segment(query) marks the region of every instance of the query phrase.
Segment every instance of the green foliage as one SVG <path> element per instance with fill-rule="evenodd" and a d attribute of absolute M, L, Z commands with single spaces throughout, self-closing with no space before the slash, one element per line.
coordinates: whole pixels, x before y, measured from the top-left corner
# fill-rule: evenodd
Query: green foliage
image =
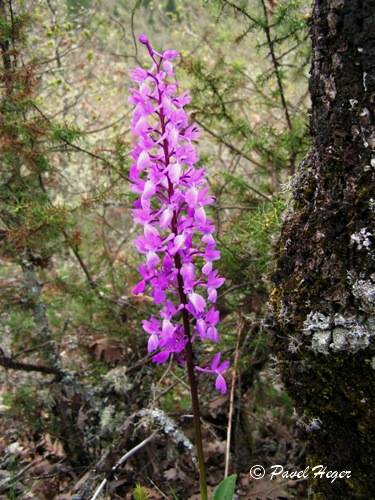
<path fill-rule="evenodd" d="M 161 403 L 161 408 L 167 413 L 171 412 L 175 412 L 176 410 L 184 412 L 188 411 L 191 407 L 191 398 L 189 393 L 187 392 L 181 394 L 181 390 L 177 386 L 176 390 L 172 390 L 163 396 Z"/>
<path fill-rule="evenodd" d="M 40 416 L 41 409 L 40 402 L 35 385 L 31 382 L 31 383 L 20 385 L 11 392 L 5 392 L 2 396 L 4 406 L 9 407 L 4 417 L 9 419 L 12 418 L 26 426 L 34 432 L 42 429 L 44 423 Z"/>
<path fill-rule="evenodd" d="M 277 2 L 275 12 L 274 10 L 273 25 L 280 30 L 281 34 L 285 34 L 292 33 L 299 41 L 298 35 L 305 30 L 306 26 L 307 11 L 305 2 L 301 0 L 282 0 Z"/>
<path fill-rule="evenodd" d="M 17 491 L 17 487 L 12 485 L 11 485 L 9 489 L 6 494 L 6 496 L 7 500 L 17 500 L 19 497 L 19 495 Z"/>
<path fill-rule="evenodd" d="M 11 21 L 4 16 L 0 16 L 0 39 L 9 40 L 13 38 L 17 39 L 20 43 L 24 43 L 25 39 L 25 30 L 27 26 L 31 20 L 31 16 L 26 12 L 23 9 L 18 13 L 13 12 L 12 19 Z"/>
<path fill-rule="evenodd" d="M 147 492 L 147 491 L 141 484 L 137 484 L 133 492 L 133 496 L 134 500 L 149 500 L 149 495 Z"/>
<path fill-rule="evenodd" d="M 260 431 L 265 431 L 267 424 L 267 415 L 271 415 L 275 422 L 277 422 L 282 425 L 288 425 L 293 417 L 294 408 L 293 401 L 290 396 L 275 384 L 275 374 L 269 373 L 262 378 L 256 377 L 253 386 L 253 401 L 248 409 L 248 413 L 253 416 L 259 423 L 258 427 Z M 256 354 L 259 358 L 261 355 L 260 350 L 256 350 Z"/>
<path fill-rule="evenodd" d="M 224 235 L 221 242 L 222 257 L 220 263 L 224 275 L 234 283 L 239 284 L 248 283 L 250 287 L 260 285 L 272 257 L 272 248 L 273 240 L 280 226 L 280 216 L 285 207 L 285 201 L 281 198 L 276 198 L 271 201 L 264 201 L 252 208 L 245 210 L 240 219 L 231 226 L 231 231 Z M 238 190 L 238 199 L 247 192 L 241 178 L 237 178 L 232 183 Z"/>
<path fill-rule="evenodd" d="M 4 324 L 5 328 L 8 328 L 11 334 L 12 344 L 15 346 L 23 346 L 27 345 L 30 341 L 31 334 L 35 328 L 35 320 L 32 315 L 31 312 L 20 307 L 14 307 L 10 312 Z"/>
<path fill-rule="evenodd" d="M 74 126 L 65 124 L 60 124 L 56 123 L 51 126 L 50 134 L 53 141 L 59 141 L 65 143 L 73 143 L 78 139 L 82 137 L 83 133 L 81 130 Z"/>
<path fill-rule="evenodd" d="M 70 11 L 72 15 L 79 13 L 81 11 L 90 7 L 92 3 L 92 0 L 65 0 L 69 11 Z"/>
<path fill-rule="evenodd" d="M 235 492 L 235 488 L 237 476 L 236 474 L 233 474 L 224 479 L 216 488 L 214 493 L 213 500 L 233 500 Z"/>
<path fill-rule="evenodd" d="M 241 232 L 243 238 L 248 238 L 250 250 L 252 254 L 253 261 L 258 271 L 265 272 L 268 264 L 270 262 L 273 237 L 276 235 L 280 225 L 280 216 L 285 207 L 285 202 L 281 199 L 275 199 L 270 202 L 264 202 L 259 205 L 254 212 L 248 214 L 244 221 L 244 226 Z"/>

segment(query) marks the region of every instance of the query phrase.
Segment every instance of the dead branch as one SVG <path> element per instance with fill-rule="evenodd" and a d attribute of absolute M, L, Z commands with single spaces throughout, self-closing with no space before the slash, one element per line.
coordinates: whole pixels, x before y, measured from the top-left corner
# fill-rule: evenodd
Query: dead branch
<path fill-rule="evenodd" d="M 0 365 L 7 369 L 18 370 L 32 372 L 36 372 L 53 375 L 55 376 L 56 380 L 61 380 L 66 373 L 58 368 L 44 365 L 39 365 L 35 364 L 16 361 L 11 357 L 5 355 L 3 350 L 0 347 Z"/>
<path fill-rule="evenodd" d="M 115 473 L 118 468 L 129 458 L 142 448 L 149 442 L 154 438 L 158 431 L 154 431 L 154 432 L 140 443 L 124 454 L 112 468 L 106 478 L 104 478 L 96 490 L 94 494 L 91 498 L 91 500 L 95 500 L 99 497 L 100 493 L 105 486 L 108 481 Z"/>

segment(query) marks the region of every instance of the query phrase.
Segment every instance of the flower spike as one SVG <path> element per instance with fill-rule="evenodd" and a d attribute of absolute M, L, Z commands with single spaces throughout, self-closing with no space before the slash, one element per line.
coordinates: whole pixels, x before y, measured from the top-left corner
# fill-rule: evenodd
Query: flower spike
<path fill-rule="evenodd" d="M 199 135 L 199 129 L 195 124 L 191 124 L 184 108 L 190 101 L 188 94 L 179 92 L 174 73 L 173 62 L 179 55 L 174 49 L 159 53 L 152 46 L 147 36 L 143 34 L 138 39 L 147 49 L 152 61 L 151 69 L 139 68 L 133 69 L 130 74 L 136 85 L 131 91 L 130 101 L 134 106 L 131 128 L 137 142 L 131 152 L 132 163 L 129 176 L 133 191 L 138 195 L 133 212 L 134 220 L 143 227 L 143 233 L 135 239 L 134 243 L 139 252 L 144 254 L 145 260 L 139 269 L 142 278 L 131 291 L 135 294 L 143 294 L 149 291 L 156 305 L 160 307 L 160 319 L 153 317 L 143 322 L 143 327 L 148 335 L 148 351 L 153 353 L 153 362 L 165 364 L 172 356 L 181 364 L 186 362 L 188 348 L 192 342 L 220 342 L 217 328 L 219 313 L 215 306 L 218 288 L 225 282 L 213 268 L 213 263 L 221 257 L 214 238 L 214 225 L 207 213 L 207 208 L 215 200 L 210 196 L 204 170 L 196 167 L 199 157 L 194 144 Z M 216 375 L 216 389 L 223 393 L 227 390 L 223 374 L 228 367 L 228 362 L 219 363 L 221 357 L 218 353 L 208 369 L 194 366 L 195 370 Z"/>

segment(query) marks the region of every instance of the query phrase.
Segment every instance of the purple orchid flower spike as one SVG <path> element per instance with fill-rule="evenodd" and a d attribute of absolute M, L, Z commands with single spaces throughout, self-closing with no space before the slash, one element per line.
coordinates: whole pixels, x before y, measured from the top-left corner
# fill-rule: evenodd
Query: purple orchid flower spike
<path fill-rule="evenodd" d="M 217 289 L 225 282 L 214 269 L 214 264 L 220 257 L 214 236 L 214 224 L 207 214 L 207 208 L 215 200 L 210 196 L 204 169 L 195 167 L 199 157 L 194 144 L 199 136 L 198 126 L 190 123 L 184 107 L 191 101 L 187 92 L 180 93 L 172 62 L 179 54 L 172 49 L 161 53 L 154 49 L 146 35 L 141 35 L 138 40 L 145 46 L 152 61 L 151 69 L 138 68 L 131 70 L 131 77 L 137 87 L 132 89 L 129 101 L 134 107 L 131 129 L 137 140 L 130 154 L 132 160 L 129 175 L 133 191 L 137 194 L 133 212 L 134 221 L 143 227 L 143 232 L 134 241 L 137 250 L 144 255 L 145 261 L 139 268 L 141 279 L 132 290 L 134 294 L 150 293 L 155 305 L 159 307 L 160 318 L 151 317 L 143 322 L 143 327 L 148 336 L 148 351 L 153 353 L 153 361 L 159 364 L 173 359 L 187 368 L 193 408 L 200 473 L 201 499 L 206 500 L 207 494 L 196 375 L 199 371 L 216 375 L 215 388 L 222 393 L 226 392 L 224 373 L 229 367 L 229 361 L 220 362 L 221 353 L 215 355 L 209 368 L 200 368 L 196 363 L 196 354 L 193 349 L 193 342 L 220 342 L 218 333 L 219 313 L 215 306 L 217 299 Z"/>
<path fill-rule="evenodd" d="M 191 124 L 184 107 L 191 101 L 187 93 L 179 93 L 172 62 L 179 54 L 172 49 L 161 53 L 154 49 L 146 35 L 140 35 L 139 40 L 146 48 L 152 61 L 151 69 L 138 68 L 131 70 L 131 78 L 138 85 L 131 90 L 130 102 L 134 107 L 131 129 L 137 140 L 130 154 L 132 161 L 129 177 L 134 191 L 137 195 L 133 212 L 134 220 L 143 227 L 143 232 L 134 241 L 137 250 L 146 257 L 139 269 L 141 279 L 132 290 L 134 294 L 150 293 L 156 305 L 160 307 L 160 320 L 153 317 L 143 322 L 144 329 L 148 335 L 148 351 L 154 353 L 153 360 L 157 363 L 166 362 L 173 355 L 181 364 L 186 356 L 186 347 L 196 341 L 219 343 L 220 338 L 217 328 L 219 314 L 215 306 L 217 299 L 217 289 L 225 282 L 213 267 L 214 262 L 220 258 L 214 235 L 214 224 L 205 211 L 215 200 L 210 196 L 204 170 L 196 167 L 198 156 L 194 143 L 199 136 L 198 126 Z M 226 387 L 223 374 L 230 364 L 224 362 L 208 370 L 199 370 L 217 375 L 215 388 L 223 393 Z"/>

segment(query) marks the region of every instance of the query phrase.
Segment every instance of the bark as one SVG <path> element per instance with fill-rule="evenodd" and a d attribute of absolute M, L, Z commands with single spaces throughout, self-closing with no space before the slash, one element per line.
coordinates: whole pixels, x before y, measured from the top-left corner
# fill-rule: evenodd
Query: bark
<path fill-rule="evenodd" d="M 306 423 L 310 465 L 323 464 L 332 470 L 351 470 L 351 479 L 325 480 L 317 479 L 312 482 L 316 497 L 326 499 L 375 498 L 375 376 L 375 131 L 375 34 L 375 0 L 315 0 L 311 20 L 311 35 L 313 47 L 313 60 L 310 78 L 312 147 L 296 174 L 293 185 L 293 206 L 285 218 L 276 250 L 276 262 L 273 280 L 275 285 L 271 298 L 274 341 L 285 383 Z"/>

